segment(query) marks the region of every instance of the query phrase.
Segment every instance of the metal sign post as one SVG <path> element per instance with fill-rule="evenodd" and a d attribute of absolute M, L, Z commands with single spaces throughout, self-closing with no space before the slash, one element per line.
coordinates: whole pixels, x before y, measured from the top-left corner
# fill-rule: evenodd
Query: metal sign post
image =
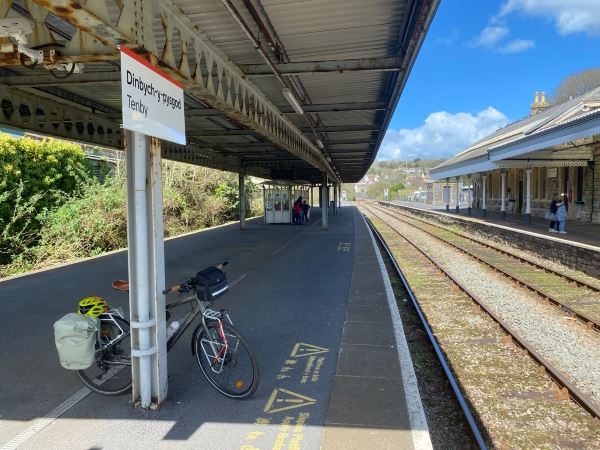
<path fill-rule="evenodd" d="M 159 138 L 185 145 L 185 121 L 183 111 L 183 87 L 128 49 L 121 47 L 122 108 L 123 128 L 127 130 L 126 143 L 128 226 L 129 294 L 131 322 L 131 344 L 133 389 L 132 394 L 134 403 L 146 408 L 156 408 L 167 398 L 167 364 L 165 298 L 161 291 L 165 288 L 164 253 L 164 236 L 162 202 L 161 148 Z"/>

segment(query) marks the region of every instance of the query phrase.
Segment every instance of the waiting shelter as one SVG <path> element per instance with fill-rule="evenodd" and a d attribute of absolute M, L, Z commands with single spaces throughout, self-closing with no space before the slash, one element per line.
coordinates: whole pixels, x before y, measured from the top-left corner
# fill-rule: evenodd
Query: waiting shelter
<path fill-rule="evenodd" d="M 295 200 L 300 197 L 308 200 L 309 191 L 312 187 L 301 184 L 295 183 L 291 181 L 274 180 L 261 183 L 263 188 L 264 212 L 264 222 L 269 224 L 276 223 L 292 223 L 292 207 Z"/>

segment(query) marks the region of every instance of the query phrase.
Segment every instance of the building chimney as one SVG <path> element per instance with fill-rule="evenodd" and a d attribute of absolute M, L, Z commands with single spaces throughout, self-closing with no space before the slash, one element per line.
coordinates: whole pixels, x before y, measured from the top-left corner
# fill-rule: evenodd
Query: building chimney
<path fill-rule="evenodd" d="M 539 101 L 539 93 L 540 92 L 536 91 L 535 92 L 534 100 L 530 107 L 530 114 L 531 116 L 536 115 L 539 111 L 540 102 Z"/>

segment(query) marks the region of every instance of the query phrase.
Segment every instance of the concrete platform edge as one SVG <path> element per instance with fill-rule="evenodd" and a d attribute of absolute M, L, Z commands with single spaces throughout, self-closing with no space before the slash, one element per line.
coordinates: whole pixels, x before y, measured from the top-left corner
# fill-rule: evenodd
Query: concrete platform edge
<path fill-rule="evenodd" d="M 433 449 L 426 419 L 422 403 L 412 360 L 406 339 L 400 315 L 398 311 L 391 283 L 379 249 L 372 233 L 363 216 L 361 215 L 370 236 L 380 268 L 384 283 L 392 319 L 395 337 L 406 400 L 409 416 L 414 447 L 418 450 Z"/>

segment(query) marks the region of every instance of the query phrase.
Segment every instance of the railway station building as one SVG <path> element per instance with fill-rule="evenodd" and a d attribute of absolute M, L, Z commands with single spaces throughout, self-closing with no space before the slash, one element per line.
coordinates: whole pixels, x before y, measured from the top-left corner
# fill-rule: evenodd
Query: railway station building
<path fill-rule="evenodd" d="M 560 104 L 550 105 L 546 102 L 545 95 L 536 92 L 529 116 L 506 126 L 479 141 L 432 169 L 429 174 L 432 180 L 450 190 L 461 180 L 465 186 L 473 185 L 468 207 L 480 210 L 484 215 L 487 210 L 522 215 L 528 220 L 533 216 L 543 216 L 548 209 L 553 194 L 565 194 L 568 200 L 568 219 L 599 223 L 600 219 L 600 183 L 598 169 L 600 158 L 600 87 L 587 93 Z M 445 199 L 447 210 L 464 205 L 453 204 L 454 195 Z"/>

